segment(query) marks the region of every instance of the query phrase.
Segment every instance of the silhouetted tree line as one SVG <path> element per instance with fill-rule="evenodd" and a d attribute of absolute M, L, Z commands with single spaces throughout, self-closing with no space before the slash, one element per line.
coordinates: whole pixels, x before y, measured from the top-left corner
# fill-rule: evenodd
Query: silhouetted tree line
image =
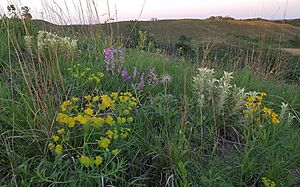
<path fill-rule="evenodd" d="M 214 20 L 218 21 L 225 20 L 235 20 L 235 18 L 227 16 L 222 17 L 224 16 L 211 16 L 205 20 Z"/>

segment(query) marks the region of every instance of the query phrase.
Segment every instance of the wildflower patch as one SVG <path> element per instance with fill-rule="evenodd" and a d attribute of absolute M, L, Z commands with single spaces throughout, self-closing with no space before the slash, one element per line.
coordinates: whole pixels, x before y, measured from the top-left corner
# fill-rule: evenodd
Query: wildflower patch
<path fill-rule="evenodd" d="M 95 96 L 87 95 L 81 98 L 73 97 L 63 102 L 60 107 L 60 110 L 56 117 L 56 125 L 50 142 L 48 146 L 50 150 L 52 150 L 54 154 L 60 157 L 63 155 L 71 157 L 77 157 L 80 164 L 85 167 L 97 167 L 102 165 L 102 163 L 109 162 L 120 153 L 122 144 L 128 136 L 131 130 L 129 124 L 133 122 L 132 112 L 137 105 L 136 99 L 130 92 L 120 93 L 114 92 L 108 95 L 97 95 Z"/>
<path fill-rule="evenodd" d="M 264 106 L 262 102 L 263 102 L 264 97 L 268 95 L 267 94 L 263 92 L 255 93 L 257 92 L 253 92 L 248 94 L 247 98 L 246 96 L 245 109 L 243 110 L 243 114 L 246 119 L 248 119 L 253 120 L 255 124 L 259 124 L 262 122 L 268 122 L 274 124 L 280 124 L 279 115 L 271 109 L 266 106 Z"/>

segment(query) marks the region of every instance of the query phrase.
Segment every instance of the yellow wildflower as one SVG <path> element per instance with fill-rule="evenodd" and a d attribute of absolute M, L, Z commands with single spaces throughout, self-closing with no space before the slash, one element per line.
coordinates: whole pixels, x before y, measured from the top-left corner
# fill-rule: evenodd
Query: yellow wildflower
<path fill-rule="evenodd" d="M 122 124 L 122 118 L 121 117 L 117 117 L 117 122 L 118 124 Z"/>
<path fill-rule="evenodd" d="M 104 73 L 100 72 L 97 73 L 98 77 L 102 78 L 103 76 L 104 78 Z"/>
<path fill-rule="evenodd" d="M 90 101 L 92 99 L 90 95 L 86 96 L 84 96 L 84 99 L 88 101 Z"/>
<path fill-rule="evenodd" d="M 49 149 L 52 149 L 56 146 L 52 143 L 49 143 L 48 146 Z"/>
<path fill-rule="evenodd" d="M 71 104 L 72 104 L 70 100 L 67 100 L 66 102 L 65 100 L 61 106 L 61 108 L 62 112 L 66 111 Z"/>
<path fill-rule="evenodd" d="M 74 97 L 73 97 L 72 96 L 71 101 L 75 103 L 80 100 L 78 99 L 80 98 Z"/>
<path fill-rule="evenodd" d="M 69 126 L 68 127 L 72 128 L 73 127 L 75 126 L 75 119 L 72 117 L 68 117 L 65 123 Z"/>
<path fill-rule="evenodd" d="M 261 96 L 257 96 L 256 98 L 260 103 L 263 99 L 263 97 Z"/>
<path fill-rule="evenodd" d="M 129 99 L 129 97 L 127 96 L 119 96 L 119 99 L 121 103 L 124 103 L 128 101 Z"/>
<path fill-rule="evenodd" d="M 272 123 L 275 124 L 279 124 L 280 122 L 278 118 L 272 118 Z"/>
<path fill-rule="evenodd" d="M 94 109 L 88 108 L 84 110 L 85 113 L 91 116 L 92 116 L 94 111 L 92 110 Z"/>
<path fill-rule="evenodd" d="M 100 164 L 103 162 L 103 158 L 100 156 L 96 156 L 95 161 L 94 162 L 96 166 L 102 165 Z"/>
<path fill-rule="evenodd" d="M 56 131 L 58 132 L 56 133 L 60 134 L 60 135 L 65 133 L 65 129 L 63 128 Z"/>
<path fill-rule="evenodd" d="M 125 96 L 131 97 L 133 95 L 129 92 L 125 92 L 124 95 Z"/>
<path fill-rule="evenodd" d="M 84 156 L 82 155 L 79 159 L 80 163 L 86 167 L 88 167 L 92 165 L 93 164 L 93 160 L 90 158 L 86 156 Z"/>
<path fill-rule="evenodd" d="M 126 115 L 130 114 L 130 111 L 128 109 L 124 109 L 126 110 L 123 110 L 123 114 Z"/>
<path fill-rule="evenodd" d="M 278 114 L 277 114 L 274 112 L 272 112 L 271 116 L 271 120 L 273 124 L 277 124 L 280 123 L 279 119 L 278 118 Z"/>
<path fill-rule="evenodd" d="M 129 104 L 129 106 L 134 107 L 138 104 L 137 103 L 133 101 L 132 100 Z"/>
<path fill-rule="evenodd" d="M 253 96 L 248 96 L 246 100 L 247 102 L 252 103 L 256 100 L 255 99 Z"/>
<path fill-rule="evenodd" d="M 77 121 L 83 125 L 87 124 L 89 120 L 89 116 L 85 115 L 86 116 L 78 115 L 79 116 L 75 117 Z"/>
<path fill-rule="evenodd" d="M 92 81 L 94 79 L 98 84 L 100 82 L 100 78 L 93 74 L 91 78 Z"/>
<path fill-rule="evenodd" d="M 99 117 L 93 117 L 92 120 L 93 124 L 95 124 L 97 126 L 102 125 L 105 121 L 103 118 Z"/>
<path fill-rule="evenodd" d="M 63 149 L 62 145 L 58 144 L 57 146 L 56 144 L 55 152 L 57 155 L 61 155 L 63 153 Z"/>
<path fill-rule="evenodd" d="M 263 111 L 265 115 L 271 115 L 272 110 L 266 107 L 265 107 L 261 110 Z"/>
<path fill-rule="evenodd" d="M 100 147 L 105 149 L 108 148 L 111 142 L 108 138 L 101 138 L 100 142 L 99 140 L 98 143 L 98 144 Z"/>
<path fill-rule="evenodd" d="M 112 150 L 112 155 L 114 155 L 114 156 L 120 153 L 120 150 L 116 149 Z"/>
<path fill-rule="evenodd" d="M 271 117 L 274 118 L 278 118 L 278 114 L 277 114 L 274 112 L 272 112 Z"/>
<path fill-rule="evenodd" d="M 59 136 L 55 135 L 53 135 L 52 138 L 54 142 L 55 142 L 59 140 Z"/>
<path fill-rule="evenodd" d="M 268 95 L 264 92 L 260 92 L 259 94 L 263 97 Z"/>
<path fill-rule="evenodd" d="M 111 92 L 111 96 L 115 101 L 117 99 L 118 95 L 118 93 L 114 92 L 112 94 Z"/>
<path fill-rule="evenodd" d="M 112 102 L 110 97 L 107 95 L 103 95 L 102 97 L 101 95 L 102 102 L 102 106 L 105 108 L 107 108 L 111 106 L 111 102 Z"/>
<path fill-rule="evenodd" d="M 117 122 L 118 124 L 122 124 L 126 123 L 126 118 L 122 117 L 123 118 L 119 117 L 117 118 Z"/>
<path fill-rule="evenodd" d="M 108 132 L 107 130 L 105 134 L 111 139 L 113 136 L 113 132 L 110 130 L 108 130 Z"/>
<path fill-rule="evenodd" d="M 127 122 L 129 123 L 133 122 L 133 117 L 129 117 L 128 119 L 127 117 Z"/>
<path fill-rule="evenodd" d="M 113 132 L 113 139 L 118 139 L 119 137 L 118 132 L 119 131 L 115 130 Z"/>
<path fill-rule="evenodd" d="M 62 113 L 58 113 L 57 118 L 56 116 L 56 121 L 57 121 L 61 123 L 65 123 L 67 118 L 68 118 L 68 115 Z"/>
<path fill-rule="evenodd" d="M 113 124 L 113 119 L 111 115 L 108 115 L 105 120 L 106 123 L 110 125 Z"/>
<path fill-rule="evenodd" d="M 265 177 L 262 177 L 262 180 L 264 187 L 276 187 L 276 183 L 273 181 Z"/>
<path fill-rule="evenodd" d="M 96 102 L 100 100 L 100 97 L 98 96 L 94 96 L 92 100 L 94 102 Z"/>

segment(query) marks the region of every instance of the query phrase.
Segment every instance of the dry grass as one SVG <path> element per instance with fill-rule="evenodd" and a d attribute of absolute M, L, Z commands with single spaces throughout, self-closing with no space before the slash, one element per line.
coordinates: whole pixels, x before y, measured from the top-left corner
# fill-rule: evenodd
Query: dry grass
<path fill-rule="evenodd" d="M 295 55 L 299 55 L 300 57 L 300 48 L 282 48 L 282 50 L 291 54 Z"/>

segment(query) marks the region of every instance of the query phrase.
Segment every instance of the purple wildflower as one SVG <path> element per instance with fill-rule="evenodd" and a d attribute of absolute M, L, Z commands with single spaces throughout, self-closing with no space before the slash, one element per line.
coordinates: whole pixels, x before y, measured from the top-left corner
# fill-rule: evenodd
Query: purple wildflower
<path fill-rule="evenodd" d="M 157 85 L 159 83 L 159 79 L 156 73 L 156 71 L 155 66 L 153 69 L 152 67 L 149 71 L 149 80 L 148 81 L 150 85 Z"/>
<path fill-rule="evenodd" d="M 104 51 L 105 60 L 106 66 L 107 71 L 112 73 L 113 75 L 116 70 L 119 74 L 122 68 L 125 61 L 125 49 L 121 48 L 106 48 Z"/>
<path fill-rule="evenodd" d="M 108 48 L 104 49 L 105 58 L 111 58 L 112 57 L 114 53 L 114 49 L 112 48 Z"/>
<path fill-rule="evenodd" d="M 138 83 L 136 88 L 138 89 L 136 90 L 140 90 L 139 91 L 143 89 L 144 87 L 144 73 L 143 73 L 140 78 L 140 82 Z"/>
<path fill-rule="evenodd" d="M 114 73 L 115 65 L 114 56 L 115 50 L 112 48 L 106 48 L 104 51 L 105 58 L 105 62 L 107 71 L 112 73 L 113 75 Z"/>
<path fill-rule="evenodd" d="M 127 70 L 123 70 L 122 72 L 121 70 L 121 76 L 124 81 L 130 81 L 131 80 L 131 76 L 129 74 Z"/>

